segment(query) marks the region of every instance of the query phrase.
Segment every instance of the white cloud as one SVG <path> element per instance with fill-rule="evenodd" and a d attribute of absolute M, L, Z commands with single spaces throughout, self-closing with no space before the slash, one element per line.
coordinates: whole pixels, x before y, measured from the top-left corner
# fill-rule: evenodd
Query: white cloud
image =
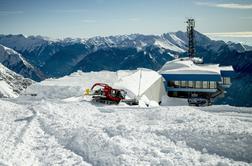
<path fill-rule="evenodd" d="M 111 18 L 106 20 L 106 21 L 113 22 L 120 22 L 125 21 L 132 22 L 136 22 L 140 21 L 140 18 L 137 18 L 134 17 L 130 18 Z M 81 22 L 88 23 L 95 23 L 101 20 L 89 19 L 83 19 L 85 20 L 81 20 Z"/>
<path fill-rule="evenodd" d="M 139 18 L 130 18 L 127 20 L 134 22 L 136 22 L 140 20 Z"/>
<path fill-rule="evenodd" d="M 25 12 L 21 11 L 0 11 L 0 16 L 4 16 L 11 15 L 23 14 Z"/>
<path fill-rule="evenodd" d="M 218 3 L 202 2 L 195 2 L 196 5 L 206 6 L 215 7 L 221 8 L 236 9 L 252 9 L 252 5 L 251 3 L 249 4 L 233 3 Z"/>
<path fill-rule="evenodd" d="M 251 20 L 252 18 L 252 16 L 248 16 L 246 17 L 240 17 L 240 19 L 245 20 Z"/>
<path fill-rule="evenodd" d="M 227 4 L 216 4 L 216 7 L 226 8 L 235 9 L 252 9 L 252 4 L 239 4 L 233 3 L 229 3 Z"/>
<path fill-rule="evenodd" d="M 209 33 L 203 33 L 205 34 L 212 37 L 223 37 L 238 38 L 251 38 L 252 36 L 252 32 L 248 31 L 249 32 L 225 32 Z"/>
<path fill-rule="evenodd" d="M 57 13 L 81 13 L 89 11 L 85 9 L 66 9 L 64 10 L 52 10 L 52 12 Z"/>
<path fill-rule="evenodd" d="M 97 21 L 98 20 L 90 19 L 86 19 L 82 20 L 82 22 L 87 23 L 96 23 Z"/>

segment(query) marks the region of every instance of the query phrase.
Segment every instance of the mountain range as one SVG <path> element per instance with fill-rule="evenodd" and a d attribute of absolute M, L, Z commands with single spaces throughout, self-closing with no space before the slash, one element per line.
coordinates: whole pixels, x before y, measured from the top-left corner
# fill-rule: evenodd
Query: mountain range
<path fill-rule="evenodd" d="M 26 37 L 23 35 L 0 35 L 0 62 L 10 69 L 26 77 L 39 81 L 49 77 L 59 77 L 67 75 L 78 70 L 81 70 L 86 72 L 93 71 L 107 70 L 114 71 L 121 69 L 134 69 L 141 67 L 158 70 L 168 61 L 172 60 L 176 57 L 182 57 L 187 56 L 187 43 L 188 41 L 186 32 L 179 31 L 167 33 L 160 35 L 147 35 L 137 34 L 101 37 L 95 37 L 86 39 L 76 38 L 67 38 L 60 40 L 51 40 L 47 38 L 39 36 L 32 36 Z M 198 57 L 203 57 L 205 63 L 217 63 L 221 65 L 232 65 L 238 74 L 237 78 L 234 78 L 234 87 L 232 91 L 227 94 L 228 98 L 233 98 L 234 94 L 237 89 L 246 91 L 239 87 L 239 82 L 242 81 L 242 85 L 247 84 L 246 89 L 251 88 L 248 95 L 252 95 L 252 89 L 250 79 L 252 71 L 252 47 L 238 43 L 219 41 L 212 40 L 206 36 L 196 31 L 196 51 Z M 249 104 L 234 100 L 226 100 L 221 103 L 237 105 L 252 105 L 251 101 Z"/>

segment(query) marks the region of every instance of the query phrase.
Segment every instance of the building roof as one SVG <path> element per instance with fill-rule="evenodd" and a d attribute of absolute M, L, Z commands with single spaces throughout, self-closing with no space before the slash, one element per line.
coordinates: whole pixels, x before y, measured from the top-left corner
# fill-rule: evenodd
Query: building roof
<path fill-rule="evenodd" d="M 220 68 L 218 64 L 196 64 L 194 60 L 198 61 L 198 58 L 194 59 L 186 58 L 181 58 L 171 61 L 167 62 L 160 70 L 159 73 L 163 75 L 163 77 L 167 80 L 181 80 L 202 81 L 221 81 L 221 76 L 222 70 L 225 71 L 233 71 L 231 67 L 221 67 Z"/>

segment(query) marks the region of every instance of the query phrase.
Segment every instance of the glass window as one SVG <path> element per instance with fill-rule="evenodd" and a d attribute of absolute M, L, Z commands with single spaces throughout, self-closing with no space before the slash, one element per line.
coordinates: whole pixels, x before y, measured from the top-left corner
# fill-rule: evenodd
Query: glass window
<path fill-rule="evenodd" d="M 216 82 L 211 81 L 210 84 L 210 89 L 216 89 L 217 85 L 216 87 Z"/>
<path fill-rule="evenodd" d="M 179 81 L 175 81 L 175 85 L 176 87 L 180 87 L 180 85 Z"/>
<path fill-rule="evenodd" d="M 224 77 L 223 80 L 223 84 L 228 85 L 232 84 L 231 83 L 231 81 L 230 77 Z"/>
<path fill-rule="evenodd" d="M 202 82 L 200 81 L 196 81 L 196 88 L 198 89 L 202 88 Z"/>
<path fill-rule="evenodd" d="M 186 87 L 186 81 L 181 81 L 181 87 Z"/>
<path fill-rule="evenodd" d="M 189 84 L 187 80 L 186 83 L 185 82 L 187 89 L 189 85 L 187 84 Z"/>
<path fill-rule="evenodd" d="M 208 89 L 209 87 L 209 82 L 205 81 L 203 81 L 203 87 L 204 89 Z"/>
<path fill-rule="evenodd" d="M 189 88 L 193 88 L 193 81 L 188 81 L 188 86 Z"/>

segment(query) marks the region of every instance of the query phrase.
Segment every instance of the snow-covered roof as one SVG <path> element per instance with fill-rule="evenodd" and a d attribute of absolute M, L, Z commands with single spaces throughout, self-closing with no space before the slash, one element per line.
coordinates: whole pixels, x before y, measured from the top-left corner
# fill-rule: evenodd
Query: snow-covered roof
<path fill-rule="evenodd" d="M 233 67 L 231 66 L 220 66 L 220 70 L 223 71 L 234 71 Z"/>
<path fill-rule="evenodd" d="M 206 64 L 195 64 L 191 59 L 187 58 L 179 58 L 181 59 L 176 59 L 172 61 L 168 62 L 160 69 L 159 73 L 162 74 L 203 74 L 212 75 L 212 74 L 216 75 L 220 75 L 220 68 L 218 64 Z"/>

